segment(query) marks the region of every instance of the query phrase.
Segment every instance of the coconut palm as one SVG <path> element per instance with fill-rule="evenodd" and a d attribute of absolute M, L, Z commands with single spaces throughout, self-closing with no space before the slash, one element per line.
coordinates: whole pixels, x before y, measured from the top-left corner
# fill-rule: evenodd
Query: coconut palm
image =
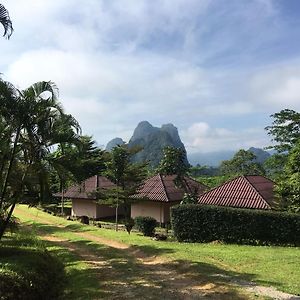
<path fill-rule="evenodd" d="M 46 159 L 54 145 L 65 142 L 74 142 L 80 131 L 79 125 L 73 117 L 65 114 L 58 100 L 58 89 L 54 83 L 44 81 L 35 83 L 28 88 L 21 91 L 17 89 L 11 84 L 0 79 L 0 117 L 3 121 L 2 123 L 9 124 L 9 131 L 10 135 L 5 149 L 9 149 L 8 157 L 2 170 L 0 186 L 0 211 L 6 207 L 7 213 L 7 221 L 0 229 L 0 240 L 4 232 L 5 226 L 9 220 L 16 204 L 20 198 L 24 195 L 25 187 L 28 182 L 28 178 L 36 177 L 40 187 L 40 195 L 43 191 L 46 183 L 47 167 Z M 16 175 L 11 181 L 11 175 L 17 167 L 19 170 Z M 17 179 L 19 183 L 14 189 L 12 183 Z"/>
<path fill-rule="evenodd" d="M 3 36 L 8 38 L 9 39 L 13 31 L 13 28 L 12 23 L 10 19 L 9 14 L 6 8 L 1 4 L 0 5 L 0 22 L 4 28 L 4 32 Z"/>

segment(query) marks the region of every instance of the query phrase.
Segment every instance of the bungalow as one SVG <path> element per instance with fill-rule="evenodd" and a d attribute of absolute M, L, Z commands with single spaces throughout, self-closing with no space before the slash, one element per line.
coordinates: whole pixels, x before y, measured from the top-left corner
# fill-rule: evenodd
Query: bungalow
<path fill-rule="evenodd" d="M 186 189 L 187 190 L 192 193 L 202 194 L 207 188 L 206 186 L 198 182 L 187 176 L 184 177 L 184 182 L 185 188 L 181 188 L 176 185 L 175 180 L 177 175 L 160 175 L 158 174 L 146 180 L 139 190 L 135 197 L 135 198 L 144 199 L 133 203 L 131 206 L 131 217 L 134 218 L 138 216 L 150 216 L 156 219 L 160 223 L 168 223 L 170 220 L 170 207 L 180 203 L 182 200 Z"/>
<path fill-rule="evenodd" d="M 110 217 L 115 216 L 115 209 L 107 205 L 97 203 L 96 197 L 91 194 L 98 189 L 107 189 L 115 186 L 115 184 L 105 177 L 103 176 L 96 175 L 87 179 L 80 184 L 74 185 L 68 188 L 64 193 L 64 197 L 72 200 L 72 210 L 71 212 L 72 216 L 87 216 L 90 218 L 99 219 L 97 218 Z M 57 194 L 58 197 L 61 194 Z"/>
<path fill-rule="evenodd" d="M 273 192 L 274 182 L 270 180 L 263 176 L 256 175 L 254 176 L 241 176 L 227 182 L 199 196 L 198 203 L 201 204 L 223 206 L 235 207 L 239 208 L 260 209 L 268 210 L 273 208 L 275 205 L 274 193 Z"/>

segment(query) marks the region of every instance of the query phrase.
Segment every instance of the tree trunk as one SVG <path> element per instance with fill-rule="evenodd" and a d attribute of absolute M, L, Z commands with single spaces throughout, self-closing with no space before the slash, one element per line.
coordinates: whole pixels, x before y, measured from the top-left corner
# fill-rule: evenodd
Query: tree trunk
<path fill-rule="evenodd" d="M 0 211 L 2 210 L 4 199 L 7 189 L 9 177 L 12 169 L 12 167 L 15 157 L 17 145 L 20 136 L 21 128 L 20 126 L 17 130 L 16 135 L 14 142 L 12 151 L 8 167 L 5 178 L 4 179 L 4 183 L 3 188 L 1 193 L 0 204 Z"/>
<path fill-rule="evenodd" d="M 0 240 L 1 240 L 9 223 L 11 217 L 15 207 L 18 200 L 19 199 L 23 196 L 24 180 L 27 174 L 29 167 L 28 165 L 27 168 L 24 173 L 21 180 L 21 193 L 18 198 L 17 194 L 11 206 L 8 214 L 3 224 L 3 226 L 0 226 Z"/>
<path fill-rule="evenodd" d="M 61 213 L 63 217 L 64 215 L 64 190 L 62 187 L 61 194 Z"/>
<path fill-rule="evenodd" d="M 118 204 L 117 204 L 115 212 L 116 212 L 115 225 L 115 230 L 118 231 Z"/>
<path fill-rule="evenodd" d="M 12 205 L 11 206 L 10 210 L 2 226 L 0 226 L 0 240 L 1 240 L 8 225 L 13 212 L 17 202 L 17 197 L 16 197 Z"/>

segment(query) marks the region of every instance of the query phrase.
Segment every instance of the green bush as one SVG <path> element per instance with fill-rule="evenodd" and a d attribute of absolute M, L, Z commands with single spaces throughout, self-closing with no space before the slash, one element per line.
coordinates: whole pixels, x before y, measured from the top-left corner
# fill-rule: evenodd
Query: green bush
<path fill-rule="evenodd" d="M 26 241 L 22 242 L 20 239 L 6 243 L 0 248 L 0 300 L 16 300 L 55 299 L 59 299 L 63 293 L 65 279 L 64 266 L 59 260 L 48 253 L 43 247 L 37 246 L 34 243 L 30 245 L 30 239 L 26 237 Z"/>
<path fill-rule="evenodd" d="M 135 223 L 134 219 L 130 218 L 125 221 L 125 226 L 126 230 L 128 233 L 129 235 L 131 231 L 135 224 Z"/>
<path fill-rule="evenodd" d="M 174 235 L 178 241 L 201 242 L 209 242 L 217 240 L 229 243 L 252 244 L 300 245 L 300 214 L 293 214 L 285 212 L 280 212 L 259 210 L 243 209 L 224 207 L 196 205 L 179 205 L 171 208 L 171 219 Z"/>
<path fill-rule="evenodd" d="M 143 233 L 144 236 L 153 236 L 155 232 L 156 222 L 156 220 L 152 217 L 148 216 L 144 217 L 143 216 L 139 216 L 134 219 L 135 220 L 135 224 L 138 230 Z"/>

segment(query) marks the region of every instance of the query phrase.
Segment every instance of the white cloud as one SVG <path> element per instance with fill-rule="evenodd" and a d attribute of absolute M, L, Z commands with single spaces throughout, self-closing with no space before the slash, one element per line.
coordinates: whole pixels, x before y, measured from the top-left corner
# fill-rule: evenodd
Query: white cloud
<path fill-rule="evenodd" d="M 250 97 L 255 103 L 259 103 L 260 107 L 272 107 L 273 110 L 279 110 L 287 107 L 299 110 L 300 108 L 300 63 L 297 59 L 296 61 L 290 61 L 285 64 L 279 64 L 265 69 L 259 72 L 252 77 L 249 86 Z"/>
<path fill-rule="evenodd" d="M 243 129 L 229 130 L 225 128 L 215 128 L 204 122 L 192 124 L 187 130 L 181 132 L 182 137 L 185 144 L 189 153 L 194 153 L 199 152 L 203 153 L 219 151 L 224 150 L 237 150 L 242 148 L 247 149 L 251 147 L 262 147 L 267 145 L 268 140 L 265 134 L 263 134 L 260 128 L 253 128 Z"/>
<path fill-rule="evenodd" d="M 74 114 L 81 124 L 85 133 L 93 135 L 101 145 L 117 135 L 128 140 L 138 121 L 147 120 L 155 124 L 174 123 L 181 131 L 190 151 L 209 149 L 231 149 L 250 144 L 255 146 L 265 142 L 263 128 L 252 130 L 246 128 L 256 127 L 256 112 L 269 114 L 287 105 L 300 109 L 298 100 L 300 81 L 299 65 L 291 60 L 266 68 L 267 64 L 256 59 L 264 49 L 281 34 L 278 7 L 270 0 L 257 0 L 245 3 L 238 0 L 224 3 L 208 0 L 131 0 L 88 0 L 80 3 L 74 0 L 27 0 L 1 0 L 9 10 L 16 30 L 9 41 L 1 40 L 0 68 L 6 78 L 22 89 L 39 80 L 52 80 L 59 86 L 62 102 L 67 112 Z M 242 116 L 251 123 L 241 122 L 240 128 L 233 132 L 225 123 Z"/>

